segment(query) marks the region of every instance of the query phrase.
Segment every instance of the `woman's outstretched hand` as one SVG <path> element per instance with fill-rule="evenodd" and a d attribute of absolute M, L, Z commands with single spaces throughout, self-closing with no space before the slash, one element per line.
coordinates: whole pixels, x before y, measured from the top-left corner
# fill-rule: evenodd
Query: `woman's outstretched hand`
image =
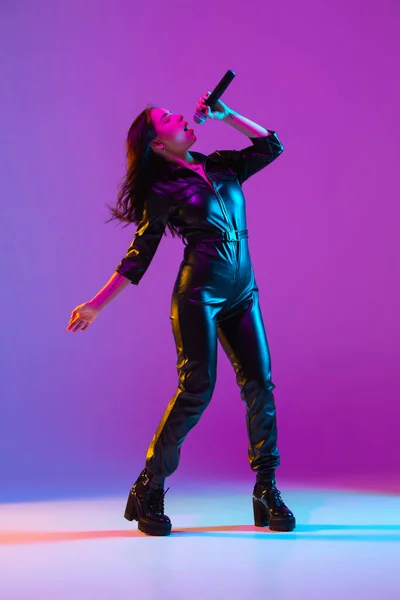
<path fill-rule="evenodd" d="M 212 112 L 209 106 L 205 102 L 211 93 L 210 91 L 203 96 L 199 100 L 196 105 L 196 111 L 202 111 L 206 117 L 210 119 L 222 120 L 228 116 L 230 112 L 230 110 L 227 105 L 220 101 L 220 100 L 215 103 L 214 109 Z"/>
<path fill-rule="evenodd" d="M 98 315 L 100 311 L 94 307 L 90 302 L 87 302 L 77 306 L 72 312 L 70 318 L 69 323 L 66 329 L 67 331 L 72 330 L 73 334 L 74 333 L 79 330 L 84 330 L 95 320 Z"/>

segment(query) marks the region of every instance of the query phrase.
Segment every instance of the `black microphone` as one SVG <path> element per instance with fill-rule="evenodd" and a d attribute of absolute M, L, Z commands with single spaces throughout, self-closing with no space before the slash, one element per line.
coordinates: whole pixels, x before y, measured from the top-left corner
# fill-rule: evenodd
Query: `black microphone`
<path fill-rule="evenodd" d="M 213 110 L 214 106 L 221 96 L 225 91 L 237 73 L 229 69 L 224 76 L 211 93 L 204 103 L 208 106 Z M 194 121 L 198 124 L 202 124 L 206 121 L 207 117 L 205 115 L 205 109 L 196 112 L 194 115 Z"/>

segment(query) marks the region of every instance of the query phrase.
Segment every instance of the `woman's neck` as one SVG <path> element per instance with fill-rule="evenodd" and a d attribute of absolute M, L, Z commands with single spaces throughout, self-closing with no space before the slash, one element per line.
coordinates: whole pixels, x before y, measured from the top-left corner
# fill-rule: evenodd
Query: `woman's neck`
<path fill-rule="evenodd" d="M 168 155 L 164 157 L 174 162 L 178 163 L 184 167 L 192 168 L 197 165 L 201 165 L 201 161 L 192 156 L 188 151 L 184 156 Z"/>

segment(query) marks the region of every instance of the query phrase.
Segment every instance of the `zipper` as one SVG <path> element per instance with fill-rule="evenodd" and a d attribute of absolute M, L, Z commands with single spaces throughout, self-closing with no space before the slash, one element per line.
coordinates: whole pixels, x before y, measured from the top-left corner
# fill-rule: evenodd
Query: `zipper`
<path fill-rule="evenodd" d="M 215 193 L 219 201 L 221 208 L 226 220 L 230 227 L 230 230 L 233 230 L 233 226 L 231 222 L 227 213 L 225 205 L 223 200 L 216 188 L 215 189 L 214 184 L 212 181 Z M 237 279 L 237 275 L 239 266 L 239 250 L 240 240 L 237 240 L 234 244 L 234 252 L 236 259 L 235 269 L 234 270 L 233 283 L 235 283 Z"/>
<path fill-rule="evenodd" d="M 233 229 L 233 227 L 231 223 L 228 215 L 226 209 L 224 202 L 221 196 L 218 191 L 214 185 L 214 182 L 212 182 L 213 187 L 216 195 L 219 201 L 220 206 L 225 218 L 231 229 Z"/>
<path fill-rule="evenodd" d="M 214 192 L 217 197 L 220 206 L 221 212 L 222 212 L 224 216 L 226 221 L 232 230 L 233 228 L 226 210 L 226 208 L 223 200 L 215 186 L 213 180 L 211 179 L 206 171 L 205 165 L 204 163 L 203 168 L 204 172 L 209 182 L 211 182 L 211 185 Z M 198 176 L 204 181 L 204 179 L 199 173 L 193 172 Z"/>
<path fill-rule="evenodd" d="M 202 166 L 208 180 L 210 181 L 215 194 L 217 197 L 220 207 L 221 211 L 224 216 L 226 221 L 229 226 L 230 230 L 233 230 L 233 226 L 229 218 L 223 199 L 216 188 L 212 179 L 211 179 L 206 171 L 205 164 Z M 236 241 L 237 248 L 235 248 L 236 262 L 234 273 L 233 281 L 235 284 L 239 267 L 239 252 L 240 240 Z M 203 180 L 205 179 L 198 173 L 194 172 L 197 175 Z"/>
<path fill-rule="evenodd" d="M 206 175 L 211 182 L 213 186 L 216 195 L 219 201 L 221 209 L 224 215 L 226 220 L 230 227 L 230 230 L 233 230 L 233 226 L 229 218 L 223 199 L 216 188 L 213 182 L 206 172 L 204 165 L 204 171 Z M 234 271 L 233 282 L 234 284 L 236 281 L 239 268 L 239 260 L 240 240 L 236 240 L 234 248 L 236 258 L 236 262 Z"/>

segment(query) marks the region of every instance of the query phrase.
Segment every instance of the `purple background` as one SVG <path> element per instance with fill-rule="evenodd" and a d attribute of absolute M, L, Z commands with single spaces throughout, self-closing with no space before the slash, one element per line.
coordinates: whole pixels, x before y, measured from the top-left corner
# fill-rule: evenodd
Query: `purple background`
<path fill-rule="evenodd" d="M 1 2 L 1 182 L 2 314 L 0 460 L 3 499 L 128 488 L 144 464 L 145 450 L 177 385 L 176 358 L 169 316 L 172 289 L 184 248 L 180 239 L 164 238 L 139 287 L 131 286 L 106 307 L 88 332 L 65 332 L 72 308 L 94 296 L 110 277 L 134 235 L 135 228 L 104 224 L 125 168 L 125 135 L 134 117 L 150 102 L 184 115 L 191 125 L 196 102 L 230 67 L 238 74 L 223 99 L 230 107 L 267 128 L 276 130 L 286 149 L 278 160 L 244 184 L 251 251 L 271 354 L 281 456 L 278 479 L 321 485 L 344 485 L 390 490 L 400 490 L 399 403 L 399 108 L 400 104 L 398 74 L 400 5 L 393 1 L 252 1 L 249 6 L 205 0 L 199 6 L 189 2 L 68 1 Z M 209 408 L 183 445 L 180 466 L 170 481 L 185 483 L 196 477 L 214 481 L 232 478 L 254 481 L 247 463 L 245 412 L 231 365 L 219 345 L 217 385 Z M 204 152 L 248 146 L 248 138 L 224 123 L 209 121 L 196 128 L 198 139 L 192 149 Z"/>

